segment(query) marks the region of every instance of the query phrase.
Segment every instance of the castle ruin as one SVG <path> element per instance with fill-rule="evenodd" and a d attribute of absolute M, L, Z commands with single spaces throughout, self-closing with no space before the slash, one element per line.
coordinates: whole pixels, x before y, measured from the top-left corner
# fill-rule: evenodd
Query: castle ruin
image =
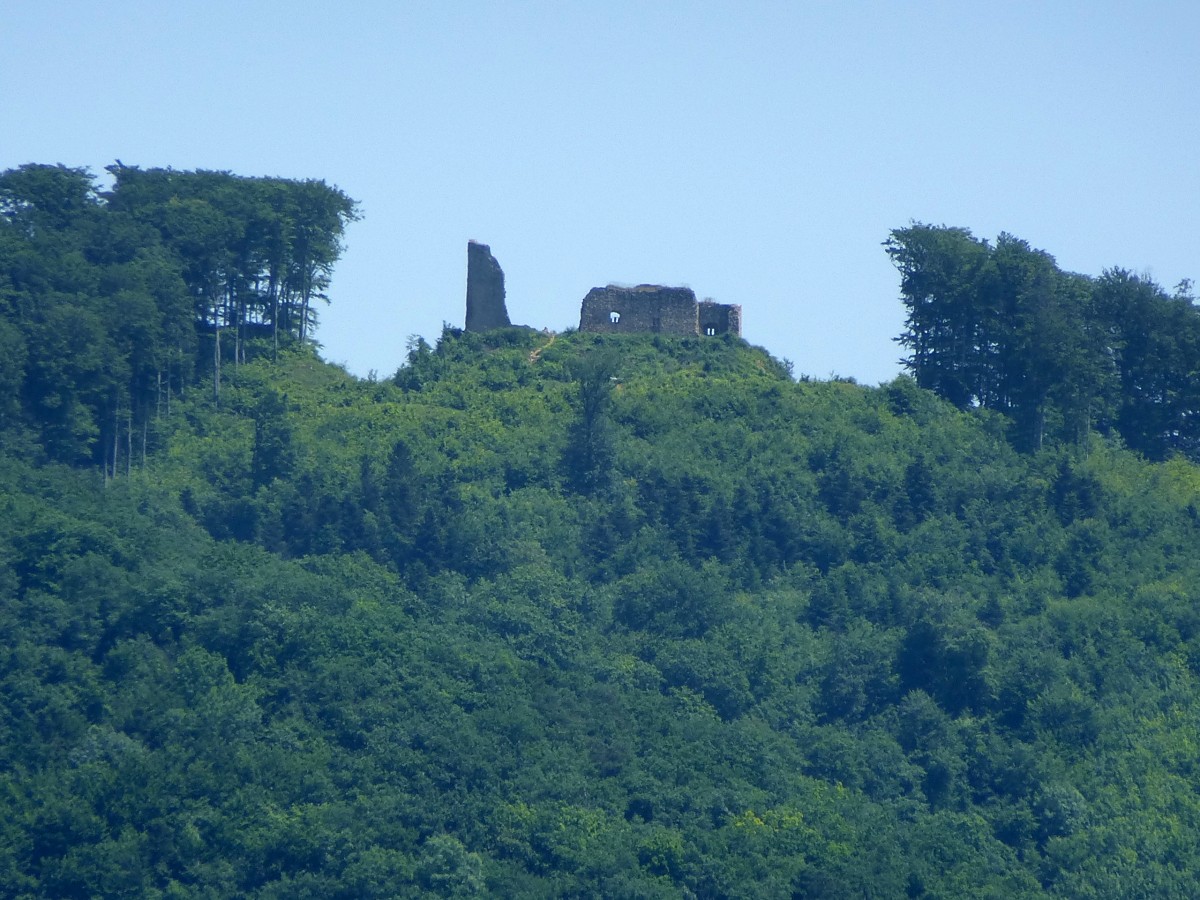
<path fill-rule="evenodd" d="M 656 333 L 691 336 L 741 335 L 741 305 L 720 304 L 710 300 L 698 301 L 691 288 L 644 284 L 633 287 L 611 285 L 593 288 L 582 301 L 579 331 L 598 333 Z M 476 332 L 511 326 L 505 302 L 504 273 L 487 245 L 469 240 L 465 331 Z"/>
<path fill-rule="evenodd" d="M 511 324 L 506 307 L 505 297 L 504 274 L 498 262 L 491 253 L 489 245 L 468 241 L 468 254 L 465 330 L 475 332 L 507 327 Z"/>
<path fill-rule="evenodd" d="M 715 336 L 725 334 L 741 335 L 741 305 L 720 304 L 710 300 L 698 301 L 690 288 L 643 284 L 635 287 L 610 286 L 593 288 L 582 301 L 579 331 L 603 333 L 654 333 Z"/>

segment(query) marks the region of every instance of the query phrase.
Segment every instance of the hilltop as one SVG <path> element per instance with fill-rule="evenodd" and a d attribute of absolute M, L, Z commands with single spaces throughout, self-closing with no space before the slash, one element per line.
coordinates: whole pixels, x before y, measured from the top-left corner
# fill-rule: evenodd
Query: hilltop
<path fill-rule="evenodd" d="M 108 200 L 89 192 L 85 172 L 31 166 L 0 179 L 0 495 L 0 895 L 196 897 L 598 896 L 607 897 L 1190 897 L 1200 865 L 1196 751 L 1200 718 L 1200 472 L 1145 415 L 1080 420 L 1083 407 L 1119 409 L 1118 378 L 1106 398 L 1046 393 L 1036 405 L 1012 406 L 994 354 L 978 361 L 956 340 L 931 348 L 918 372 L 938 393 L 905 376 L 878 387 L 794 379 L 788 364 L 730 334 L 690 336 L 446 329 L 434 345 L 415 337 L 392 378 L 361 380 L 319 359 L 310 333 L 353 201 L 320 183 L 128 169 Z M 319 260 L 303 252 L 301 198 L 323 209 Z M 989 250 L 956 232 L 941 284 L 961 288 L 959 259 Z M 993 324 L 984 292 L 963 291 L 976 303 L 964 334 Z M 1155 460 L 1123 448 L 1121 429 L 1150 437 Z M 1050 296 L 1063 303 L 1088 292 L 1073 276 Z M 1181 321 L 1183 303 L 1133 285 Z M 1039 428 L 1014 440 L 1013 409 Z M 963 383 L 983 394 L 939 397 Z M 1056 285 L 1046 258 L 1032 273 Z"/>

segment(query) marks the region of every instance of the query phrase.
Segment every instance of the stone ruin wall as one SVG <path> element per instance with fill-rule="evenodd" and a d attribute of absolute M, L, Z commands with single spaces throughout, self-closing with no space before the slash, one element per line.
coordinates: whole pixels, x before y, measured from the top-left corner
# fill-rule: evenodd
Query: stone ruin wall
<path fill-rule="evenodd" d="M 690 336 L 705 334 L 741 334 L 741 307 L 708 301 L 698 302 L 693 291 L 689 288 L 640 285 L 632 288 L 610 285 L 604 288 L 593 288 L 582 301 L 580 331 L 597 333 L 660 333 Z"/>
<path fill-rule="evenodd" d="M 741 336 L 741 306 L 716 303 L 711 300 L 698 301 L 690 288 L 643 284 L 634 287 L 610 286 L 593 288 L 581 303 L 580 331 L 598 333 L 659 333 L 686 336 L 733 334 Z M 488 245 L 469 240 L 465 330 L 473 333 L 511 326 L 506 306 L 504 274 Z"/>
<path fill-rule="evenodd" d="M 499 264 L 492 254 L 489 245 L 468 241 L 468 254 L 465 330 L 475 332 L 507 327 L 511 324 L 506 307 L 504 274 Z"/>
<path fill-rule="evenodd" d="M 728 333 L 737 336 L 741 336 L 741 305 L 721 304 L 710 300 L 706 300 L 699 303 L 698 313 L 699 327 L 699 333 L 703 335 L 719 335 Z"/>
<path fill-rule="evenodd" d="M 604 288 L 593 288 L 583 300 L 581 309 L 580 330 L 601 333 L 657 332 L 686 335 L 698 334 L 697 302 L 693 290 L 686 288 L 671 288 L 649 285 L 640 285 L 636 287 L 621 287 L 610 285 Z"/>

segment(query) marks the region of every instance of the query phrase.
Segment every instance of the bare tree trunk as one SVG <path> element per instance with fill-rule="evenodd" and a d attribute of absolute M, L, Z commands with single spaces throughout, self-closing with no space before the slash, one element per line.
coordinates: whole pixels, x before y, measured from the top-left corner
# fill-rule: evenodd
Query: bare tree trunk
<path fill-rule="evenodd" d="M 234 333 L 234 361 L 235 369 L 241 362 L 243 351 L 242 343 L 243 336 L 244 311 L 241 301 L 235 298 L 230 304 L 230 308 L 234 319 L 232 324 Z"/>
<path fill-rule="evenodd" d="M 112 477 L 114 481 L 116 479 L 119 454 L 119 411 L 117 406 L 114 402 L 113 433 L 112 456 Z"/>
<path fill-rule="evenodd" d="M 304 275 L 301 293 L 300 329 L 299 327 L 300 343 L 303 345 L 306 341 L 308 328 L 310 300 L 311 290 L 311 277 L 306 268 Z"/>
<path fill-rule="evenodd" d="M 220 372 L 221 362 L 220 339 L 220 327 L 217 323 L 214 328 L 214 349 L 213 364 L 214 368 L 213 383 L 213 395 L 215 403 L 219 403 L 220 395 Z"/>
<path fill-rule="evenodd" d="M 132 454 L 133 450 L 132 433 L 132 404 L 127 414 L 127 451 L 126 472 L 127 478 L 131 476 L 132 468 Z"/>

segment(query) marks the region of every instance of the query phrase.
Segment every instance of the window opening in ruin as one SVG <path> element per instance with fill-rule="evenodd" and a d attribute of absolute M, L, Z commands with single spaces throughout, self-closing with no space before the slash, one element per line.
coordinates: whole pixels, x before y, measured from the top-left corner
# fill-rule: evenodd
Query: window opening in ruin
<path fill-rule="evenodd" d="M 715 336 L 717 332 L 716 327 L 710 325 L 704 327 L 704 334 L 707 336 Z"/>
<path fill-rule="evenodd" d="M 620 320 L 620 313 L 613 310 L 610 314 L 610 322 L 613 324 L 618 324 Z"/>

